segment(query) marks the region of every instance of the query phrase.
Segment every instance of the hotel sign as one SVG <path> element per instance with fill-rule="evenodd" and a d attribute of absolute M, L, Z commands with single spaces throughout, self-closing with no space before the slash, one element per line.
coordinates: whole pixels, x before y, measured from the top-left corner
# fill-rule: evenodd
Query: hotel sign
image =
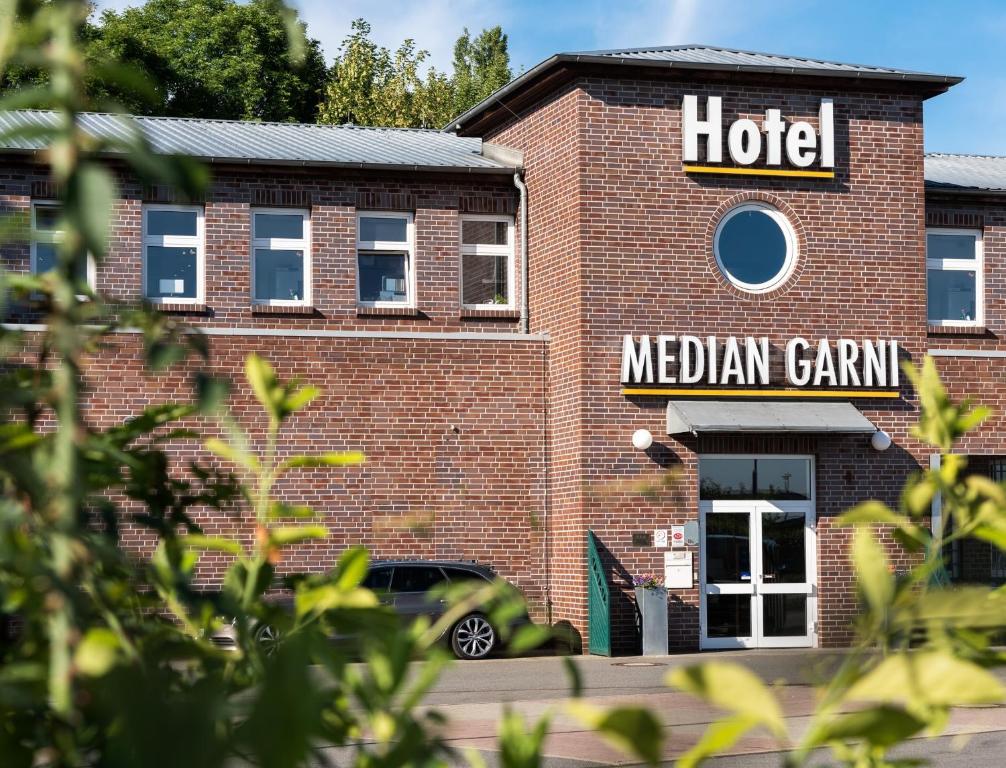
<path fill-rule="evenodd" d="M 789 339 L 781 350 L 781 364 L 772 365 L 769 337 L 704 336 L 682 335 L 635 336 L 626 334 L 622 340 L 621 381 L 626 395 L 707 395 L 781 397 L 896 397 L 899 384 L 898 342 L 893 340 L 820 339 L 814 342 L 798 337 Z"/>
<path fill-rule="evenodd" d="M 683 156 L 686 172 L 834 178 L 835 150 L 833 100 L 826 98 L 820 99 L 818 129 L 805 121 L 785 122 L 779 109 L 769 108 L 760 122 L 745 118 L 735 120 L 726 129 L 722 121 L 722 98 L 718 96 L 705 97 L 704 119 L 699 118 L 699 97 L 685 94 L 682 106 Z M 724 143 L 733 165 L 722 167 Z M 700 143 L 705 148 L 704 163 L 700 165 Z M 764 167 L 754 167 L 762 156 L 764 150 Z M 783 168 L 783 155 L 789 166 Z"/>

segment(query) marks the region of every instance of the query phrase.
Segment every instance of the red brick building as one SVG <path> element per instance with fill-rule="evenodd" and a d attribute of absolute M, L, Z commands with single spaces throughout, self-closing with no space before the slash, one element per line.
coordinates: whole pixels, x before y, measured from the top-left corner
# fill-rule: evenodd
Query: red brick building
<path fill-rule="evenodd" d="M 264 352 L 284 376 L 302 376 L 326 392 L 289 427 L 284 451 L 362 449 L 369 459 L 363 468 L 305 472 L 281 489 L 287 500 L 313 506 L 332 532 L 327 540 L 302 547 L 284 567 L 324 569 L 350 544 L 366 543 L 377 556 L 460 558 L 487 562 L 526 592 L 536 619 L 568 623 L 588 640 L 588 530 L 594 533 L 611 598 L 613 650 L 632 651 L 638 642 L 631 576 L 650 571 L 668 576 L 670 643 L 675 648 L 844 644 L 857 606 L 846 551 L 849 532 L 831 524 L 838 513 L 863 498 L 895 500 L 907 474 L 935 460 L 908 433 L 918 406 L 896 363 L 934 353 L 951 389 L 1001 406 L 1006 258 L 1006 159 L 924 155 L 922 103 L 959 82 L 958 78 L 708 48 L 682 48 L 554 55 L 439 132 L 140 118 L 136 122 L 156 146 L 209 160 L 214 179 L 204 201 L 179 205 L 170 189 L 145 189 L 123 176 L 111 255 L 102 265 L 80 265 L 99 292 L 121 299 L 149 298 L 209 335 L 214 370 L 234 378 L 233 412 L 254 431 L 255 407 L 239 373 L 248 352 Z M 140 369 L 138 336 L 125 333 L 90 363 L 88 415 L 97 425 L 116 422 L 149 403 L 189 397 L 191 369 L 153 376 Z M 8 146 L 0 187 L 5 208 L 31 211 L 36 234 L 30 245 L 2 249 L 7 269 L 43 269 L 54 238 L 47 203 L 56 196 L 31 142 Z M 1004 426 L 994 419 L 967 448 L 980 471 L 1006 474 Z M 961 579 L 1006 579 L 1006 562 L 977 545 L 954 552 L 953 570 Z M 199 520 L 209 531 L 251 538 L 247 519 L 204 513 Z M 114 118 L 93 114 L 84 127 L 95 134 L 115 130 Z M 0 123 L 49 120 L 45 113 L 7 113 Z M 207 561 L 203 577 L 217 579 L 223 562 Z M 198 456 L 198 444 L 181 444 L 178 458 Z M 9 318 L 31 330 L 36 317 Z M 150 545 L 131 532 L 128 546 Z"/>

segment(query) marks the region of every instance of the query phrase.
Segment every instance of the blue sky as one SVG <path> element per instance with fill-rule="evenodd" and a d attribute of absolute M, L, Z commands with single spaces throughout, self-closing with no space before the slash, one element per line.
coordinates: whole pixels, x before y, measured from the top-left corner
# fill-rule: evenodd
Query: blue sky
<path fill-rule="evenodd" d="M 336 51 L 353 18 L 362 16 L 372 24 L 375 40 L 391 48 L 408 36 L 430 51 L 433 63 L 441 69 L 449 68 L 452 44 L 465 25 L 474 30 L 498 23 L 508 32 L 514 69 L 529 68 L 554 52 L 687 43 L 698 43 L 966 76 L 965 82 L 926 103 L 926 150 L 1006 155 L 1006 0 L 735 0 L 405 0 L 292 0 L 330 58 Z M 120 7 L 138 0 L 100 0 L 100 7 Z"/>

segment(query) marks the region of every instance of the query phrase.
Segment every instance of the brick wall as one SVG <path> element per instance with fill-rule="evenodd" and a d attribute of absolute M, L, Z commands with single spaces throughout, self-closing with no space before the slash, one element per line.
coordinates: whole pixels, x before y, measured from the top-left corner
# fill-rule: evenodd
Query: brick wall
<path fill-rule="evenodd" d="M 364 543 L 375 557 L 474 559 L 490 564 L 525 592 L 535 618 L 546 619 L 545 466 L 547 344 L 539 338 L 517 336 L 516 318 L 466 319 L 459 310 L 459 214 L 468 213 L 514 214 L 516 193 L 508 176 L 498 181 L 435 175 L 391 176 L 311 172 L 288 169 L 216 169 L 206 200 L 206 307 L 179 316 L 210 332 L 211 372 L 234 381 L 229 407 L 259 448 L 263 442 L 263 418 L 243 380 L 244 359 L 253 351 L 267 356 L 283 378 L 299 377 L 322 388 L 325 394 L 292 420 L 282 436 L 282 453 L 363 450 L 368 462 L 360 468 L 299 471 L 276 490 L 283 501 L 312 506 L 331 533 L 327 539 L 296 547 L 280 566 L 281 570 L 328 570 L 345 547 Z M 250 304 L 250 206 L 299 206 L 311 209 L 314 313 L 307 315 L 256 314 Z M 407 317 L 358 316 L 355 295 L 355 220 L 357 209 L 414 211 L 419 314 Z M 86 418 L 94 427 L 116 424 L 150 404 L 191 398 L 192 367 L 152 376 L 142 369 L 140 337 L 120 333 L 86 364 Z M 141 288 L 141 203 L 171 199 L 170 190 L 144 190 L 123 178 L 109 256 L 98 272 L 98 289 L 113 299 L 135 300 Z M 0 173 L 0 206 L 22 211 L 35 199 L 55 197 L 43 170 L 9 161 Z M 195 510 L 195 519 L 208 533 L 231 536 L 252 544 L 253 529 L 247 513 Z M 218 583 L 228 559 L 212 552 L 204 556 L 198 577 L 206 587 Z M 173 444 L 172 458 L 180 468 L 209 458 L 194 441 Z M 5 245 L 0 252 L 6 268 L 28 270 L 27 245 Z M 137 527 L 126 526 L 122 541 L 133 551 L 148 551 L 154 539 Z M 220 431 L 216 421 L 192 424 L 209 436 Z"/>
<path fill-rule="evenodd" d="M 580 188 L 582 168 L 580 125 L 583 93 L 570 87 L 553 94 L 525 116 L 492 137 L 492 141 L 522 150 L 529 196 L 528 207 L 529 310 L 532 331 L 550 334 L 548 409 L 548 556 L 553 565 L 550 593 L 555 619 L 583 633 L 586 620 L 586 593 L 585 538 L 582 514 L 587 461 L 583 451 L 583 299 L 580 250 L 583 209 Z"/>
<path fill-rule="evenodd" d="M 249 353 L 266 354 L 281 376 L 305 380 L 323 389 L 323 395 L 291 419 L 281 435 L 279 455 L 347 450 L 363 450 L 367 463 L 358 467 L 291 472 L 275 491 L 286 503 L 311 506 L 331 532 L 327 539 L 294 547 L 280 565 L 280 572 L 330 569 L 345 546 L 366 545 L 374 558 L 434 558 L 476 560 L 490 565 L 525 592 L 535 618 L 545 619 L 546 568 L 543 520 L 546 343 L 539 340 L 483 341 L 477 339 L 287 338 L 280 344 L 254 336 L 210 337 L 210 372 L 234 381 L 228 409 L 249 434 L 253 449 L 264 450 L 264 416 L 240 372 Z M 86 362 L 86 422 L 96 427 L 117 424 L 150 404 L 190 400 L 194 363 L 156 375 L 144 371 L 140 336 L 126 333 L 114 335 L 107 347 Z M 196 508 L 193 518 L 209 535 L 228 536 L 253 546 L 253 521 L 246 510 L 214 511 Z M 179 469 L 193 461 L 214 464 L 196 440 L 172 442 L 168 451 Z M 205 587 L 218 583 L 229 558 L 211 552 L 203 557 L 197 577 Z M 155 542 L 153 536 L 141 528 L 126 525 L 122 538 L 127 549 L 147 553 Z M 205 436 L 226 436 L 216 420 L 193 419 L 191 425 Z"/>
<path fill-rule="evenodd" d="M 776 347 L 792 336 L 896 339 L 907 355 L 917 360 L 926 349 L 921 100 L 914 96 L 864 92 L 822 92 L 775 83 L 737 87 L 703 83 L 697 75 L 694 81 L 584 77 L 486 137 L 524 150 L 528 171 L 532 275 L 576 275 L 572 288 L 545 283 L 546 296 L 532 290 L 532 329 L 548 331 L 552 339 L 552 420 L 565 410 L 572 422 L 562 435 L 551 433 L 552 451 L 578 452 L 582 495 L 569 497 L 567 518 L 580 526 L 564 534 L 572 558 L 556 558 L 554 572 L 578 588 L 557 613 L 582 628 L 585 611 L 582 542 L 586 527 L 598 533 L 616 592 L 614 626 L 616 650 L 632 650 L 636 637 L 629 585 L 632 573 L 662 570 L 663 551 L 632 546 L 631 534 L 697 519 L 697 455 L 709 452 L 805 453 L 815 457 L 817 466 L 820 641 L 827 646 L 848 642 L 855 603 L 846 552 L 847 532 L 833 527 L 833 516 L 859 499 L 878 496 L 894 503 L 905 475 L 929 458 L 906 433 L 915 415 L 914 398 L 906 386 L 899 402 L 863 401 L 865 415 L 893 436 L 896 444 L 884 455 L 870 450 L 866 438 L 683 441 L 664 434 L 664 398 L 626 398 L 620 394 L 619 367 L 622 334 L 766 335 Z M 763 117 L 766 108 L 779 107 L 787 119 L 816 122 L 820 97 L 835 98 L 837 174 L 834 180 L 763 179 L 687 176 L 682 172 L 680 103 L 683 93 L 723 96 L 724 120 Z M 784 211 L 794 224 L 801 246 L 794 276 L 776 292 L 754 296 L 738 292 L 718 274 L 710 246 L 717 219 L 732 206 L 746 199 L 764 200 Z M 698 638 L 698 588 L 671 592 L 671 637 L 675 647 L 694 647 Z M 533 176 L 537 162 L 552 162 L 574 150 L 578 156 L 574 179 L 556 193 L 552 174 Z M 575 196 L 576 241 L 570 244 L 545 223 L 567 216 Z M 658 443 L 645 454 L 632 449 L 629 436 L 638 428 L 650 429 Z M 640 493 L 641 485 L 653 490 L 668 469 L 677 471 L 674 481 L 649 494 Z M 560 395 L 559 380 L 570 379 L 572 396 Z"/>

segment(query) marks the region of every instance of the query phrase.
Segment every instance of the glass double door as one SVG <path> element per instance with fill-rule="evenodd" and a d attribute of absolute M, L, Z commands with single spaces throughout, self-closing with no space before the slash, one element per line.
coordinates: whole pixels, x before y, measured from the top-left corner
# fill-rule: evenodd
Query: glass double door
<path fill-rule="evenodd" d="M 806 647 L 815 645 L 816 591 L 816 567 L 815 516 L 811 492 L 805 500 L 720 498 L 700 501 L 701 536 L 701 604 L 700 609 L 701 647 L 710 648 Z M 807 470 L 810 475 L 810 460 L 806 459 Z"/>

